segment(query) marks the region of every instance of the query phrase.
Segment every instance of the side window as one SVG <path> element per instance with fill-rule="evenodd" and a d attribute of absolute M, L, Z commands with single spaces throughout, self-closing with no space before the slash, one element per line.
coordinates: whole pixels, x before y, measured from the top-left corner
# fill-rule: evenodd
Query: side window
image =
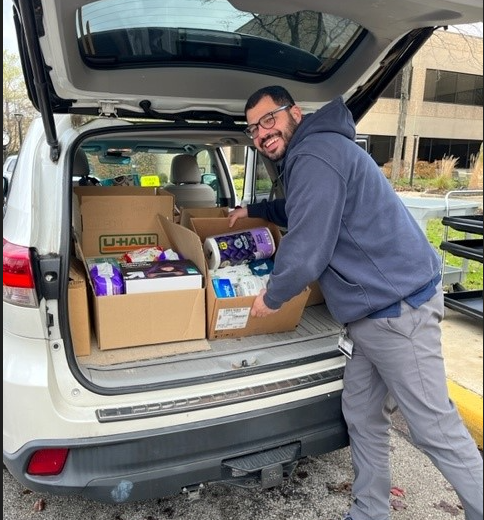
<path fill-rule="evenodd" d="M 196 160 L 202 174 L 201 183 L 209 185 L 217 194 L 219 189 L 219 185 L 211 154 L 208 150 L 204 150 L 196 155 Z"/>
<path fill-rule="evenodd" d="M 255 197 L 258 202 L 264 198 L 269 200 L 271 198 L 271 194 L 272 182 L 269 173 L 265 164 L 262 160 L 262 157 L 258 152 L 256 161 L 255 178 Z"/>
<path fill-rule="evenodd" d="M 197 162 L 200 169 L 202 173 L 202 177 L 205 174 L 213 173 L 212 170 L 212 163 L 211 159 L 210 154 L 207 150 L 203 150 L 196 155 Z"/>
<path fill-rule="evenodd" d="M 223 152 L 229 166 L 230 174 L 236 195 L 238 204 L 242 197 L 245 179 L 245 156 L 246 146 L 232 146 L 230 147 L 224 147 Z"/>
<path fill-rule="evenodd" d="M 245 170 L 245 179 L 243 187 L 243 193 L 241 199 L 243 205 L 259 202 L 264 199 L 270 200 L 276 197 L 272 189 L 272 177 L 276 178 L 277 174 L 269 171 L 266 163 L 254 147 L 246 147 Z"/>

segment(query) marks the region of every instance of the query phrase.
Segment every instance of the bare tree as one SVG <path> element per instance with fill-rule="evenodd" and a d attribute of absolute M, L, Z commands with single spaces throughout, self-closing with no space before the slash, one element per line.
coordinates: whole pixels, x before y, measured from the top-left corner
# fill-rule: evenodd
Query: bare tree
<path fill-rule="evenodd" d="M 37 114 L 28 97 L 25 85 L 18 55 L 5 50 L 3 52 L 3 131 L 9 134 L 10 140 L 8 150 L 3 151 L 7 153 L 14 153 L 20 149 L 21 133 L 27 130 L 31 121 Z M 20 114 L 21 118 L 17 119 L 15 114 Z"/>
<path fill-rule="evenodd" d="M 345 35 L 346 31 L 354 32 L 354 23 L 348 20 L 329 15 L 307 11 L 301 11 L 293 14 L 277 16 L 273 15 L 259 15 L 251 13 L 253 18 L 240 27 L 237 31 L 286 43 L 305 50 L 322 60 L 329 57 L 334 52 L 335 46 L 346 41 Z"/>
<path fill-rule="evenodd" d="M 392 184 L 396 182 L 400 176 L 401 164 L 401 159 L 403 147 L 407 115 L 408 111 L 409 93 L 410 81 L 412 66 L 411 61 L 409 61 L 402 70 L 402 77 L 399 113 L 396 137 L 394 151 L 391 174 L 391 178 Z"/>

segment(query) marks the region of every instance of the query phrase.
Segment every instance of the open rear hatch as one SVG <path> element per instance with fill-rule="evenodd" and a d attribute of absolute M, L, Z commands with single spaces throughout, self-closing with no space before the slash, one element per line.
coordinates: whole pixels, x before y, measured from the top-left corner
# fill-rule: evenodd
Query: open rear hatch
<path fill-rule="evenodd" d="M 52 115 L 58 113 L 124 116 L 154 119 L 168 118 L 243 119 L 243 107 L 248 96 L 263 85 L 280 83 L 287 87 L 304 108 L 311 110 L 340 95 L 344 96 L 357 121 L 371 106 L 400 69 L 430 36 L 436 27 L 480 21 L 483 7 L 478 0 L 429 2 L 425 0 L 389 0 L 383 3 L 368 3 L 355 0 L 336 2 L 332 0 L 278 1 L 274 0 L 266 2 L 217 0 L 209 3 L 198 0 L 156 3 L 150 1 L 100 0 L 95 2 L 54 0 L 13 0 L 14 15 L 24 76 L 31 101 L 42 114 L 53 161 L 59 158 L 59 145 Z"/>

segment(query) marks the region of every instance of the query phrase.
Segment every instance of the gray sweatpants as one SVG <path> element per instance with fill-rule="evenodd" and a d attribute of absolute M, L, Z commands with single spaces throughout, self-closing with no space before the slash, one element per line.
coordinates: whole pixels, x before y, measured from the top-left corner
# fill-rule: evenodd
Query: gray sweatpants
<path fill-rule="evenodd" d="M 400 318 L 362 319 L 348 325 L 348 335 L 354 342 L 353 358 L 347 361 L 344 378 L 343 411 L 348 426 L 355 479 L 353 485 L 354 502 L 350 511 L 353 520 L 390 520 L 389 500 L 391 485 L 391 474 L 389 462 L 389 430 L 391 422 L 388 406 L 393 396 L 406 420 L 413 440 L 428 456 L 456 491 L 464 508 L 466 520 L 483 520 L 483 461 L 475 442 L 468 432 L 452 402 L 449 400 L 442 352 L 440 323 L 444 311 L 442 288 L 439 284 L 436 296 L 416 310 L 402 301 L 402 314 Z"/>

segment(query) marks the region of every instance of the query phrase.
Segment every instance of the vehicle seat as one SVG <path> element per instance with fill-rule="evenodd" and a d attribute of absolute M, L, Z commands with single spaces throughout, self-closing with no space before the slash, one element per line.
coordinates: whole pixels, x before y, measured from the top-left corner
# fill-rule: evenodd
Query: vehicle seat
<path fill-rule="evenodd" d="M 195 157 L 187 154 L 182 154 L 174 157 L 171 166 L 170 179 L 170 183 L 164 186 L 165 190 L 171 193 L 175 196 L 175 204 L 178 208 L 213 207 L 217 206 L 216 193 L 210 186 L 201 183 L 202 174 Z"/>
<path fill-rule="evenodd" d="M 74 159 L 73 170 L 73 175 L 74 179 L 73 184 L 75 187 L 76 185 L 83 186 L 96 185 L 100 184 L 98 180 L 94 177 L 90 176 L 90 169 L 88 160 L 85 152 L 80 147 L 76 152 Z"/>

